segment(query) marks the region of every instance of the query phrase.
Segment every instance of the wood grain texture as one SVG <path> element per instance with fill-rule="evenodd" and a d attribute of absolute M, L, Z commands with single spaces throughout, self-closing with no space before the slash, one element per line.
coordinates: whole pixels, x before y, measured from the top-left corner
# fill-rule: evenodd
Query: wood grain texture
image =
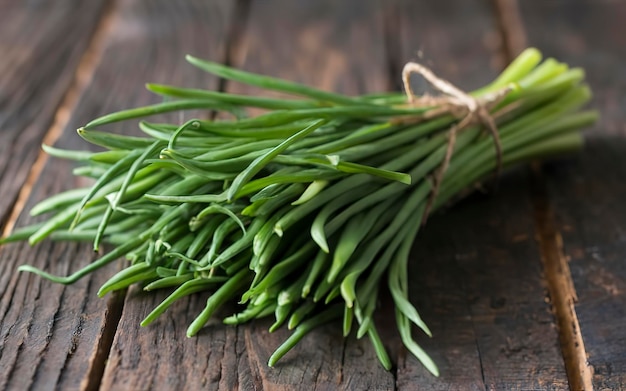
<path fill-rule="evenodd" d="M 115 299 L 103 300 L 96 298 L 97 289 L 118 267 L 113 264 L 69 287 L 65 288 L 26 274 L 16 275 L 15 266 L 25 262 L 59 274 L 66 274 L 83 266 L 94 257 L 88 245 L 43 244 L 32 249 L 23 244 L 2 248 L 2 266 L 7 272 L 3 274 L 3 316 L 2 331 L 3 341 L 1 386 L 11 389 L 62 389 L 97 388 L 117 323 L 121 306 Z M 147 80 L 180 83 L 191 80 L 200 85 L 217 85 L 216 80 L 185 64 L 184 54 L 191 52 L 196 55 L 222 60 L 224 43 L 221 33 L 228 18 L 228 9 L 216 3 L 199 2 L 187 3 L 187 7 L 178 7 L 166 1 L 156 2 L 119 1 L 114 9 L 111 33 L 107 39 L 101 61 L 56 145 L 63 148 L 82 149 L 90 147 L 76 135 L 75 129 L 95 117 L 122 108 L 157 102 L 158 98 L 144 92 L 143 85 Z M 71 176 L 72 164 L 50 158 L 34 188 L 27 205 L 27 210 L 38 200 L 62 190 L 87 184 L 82 180 Z M 115 131 L 130 133 L 133 127 L 127 125 L 121 128 L 110 127 Z M 200 21 L 194 28 L 186 22 L 191 19 Z M 32 220 L 21 218 L 18 226 Z M 151 361 L 143 360 L 143 365 L 151 365 Z M 206 23 L 214 17 L 215 23 Z"/>
<path fill-rule="evenodd" d="M 105 281 L 106 275 L 101 273 L 88 277 L 71 286 L 59 285 L 26 273 L 16 273 L 17 265 L 28 263 L 56 274 L 66 275 L 88 264 L 95 257 L 89 245 L 44 242 L 32 249 L 27 243 L 13 244 L 3 247 L 0 253 L 0 318 L 0 389 L 35 389 L 39 390 L 56 389 L 91 389 L 99 383 L 102 358 L 101 348 L 109 336 L 105 332 L 119 309 L 116 300 L 99 300 L 96 295 L 98 288 Z M 27 208 L 32 207 L 35 200 L 66 188 L 67 174 L 51 175 L 49 171 L 46 177 L 34 186 Z M 54 162 L 55 171 L 70 173 L 71 165 L 64 162 Z M 34 220 L 24 214 L 18 221 L 18 225 L 24 225 Z"/>
<path fill-rule="evenodd" d="M 251 2 L 249 23 L 237 45 L 231 49 L 233 64 L 252 71 L 280 77 L 326 90 L 338 91 L 350 95 L 366 92 L 378 92 L 387 90 L 386 52 L 383 34 L 383 16 L 385 7 L 374 0 L 353 2 L 349 1 L 339 5 L 329 1 L 310 2 L 303 0 L 284 2 L 276 0 L 269 2 L 265 1 Z M 264 91 L 230 82 L 227 87 L 230 91 L 250 93 L 260 92 L 269 97 L 277 93 Z"/>
<path fill-rule="evenodd" d="M 10 245 L 0 249 L 0 293 L 0 389 L 69 389 L 90 388 L 99 382 L 99 358 L 103 332 L 115 311 L 114 302 L 93 300 L 97 288 L 104 280 L 100 278 L 87 279 L 70 288 L 49 283 L 31 275 L 15 273 L 17 265 L 27 262 L 63 275 L 93 259 L 92 252 L 78 245 L 47 243 L 36 249 L 31 249 L 25 244 Z M 0 45 L 3 54 L 0 60 L 0 69 L 3 75 L 0 85 L 0 220 L 6 219 L 38 153 L 39 147 L 72 80 L 80 59 L 102 15 L 104 2 L 96 1 L 83 4 L 65 1 L 49 4 L 6 1 L 1 4 L 0 21 Z M 49 177 L 33 188 L 27 207 L 32 207 L 35 201 L 54 192 L 66 189 L 68 184 Z M 23 214 L 17 223 L 23 225 L 34 220 Z M 70 170 L 70 165 L 59 163 L 58 168 Z"/>
<path fill-rule="evenodd" d="M 531 44 L 539 46 L 545 53 L 586 70 L 587 79 L 595 95 L 591 105 L 602 114 L 599 123 L 587 133 L 587 146 L 579 157 L 561 163 L 544 166 L 544 179 L 547 183 L 548 194 L 556 219 L 557 226 L 563 237 L 564 252 L 570 259 L 569 264 L 578 298 L 576 310 L 593 377 L 593 385 L 596 390 L 614 390 L 626 388 L 626 357 L 623 350 L 626 345 L 626 244 L 626 212 L 623 201 L 626 196 L 624 181 L 626 173 L 626 126 L 626 102 L 622 93 L 626 88 L 626 63 L 624 18 L 626 14 L 626 5 L 622 2 L 597 2 L 580 0 L 571 2 L 559 1 L 542 4 L 522 2 L 521 9 Z"/>
<path fill-rule="evenodd" d="M 560 390 L 568 387 L 553 318 L 546 302 L 526 171 L 518 170 L 501 179 L 500 190 L 492 195 L 477 194 L 432 217 L 416 243 L 410 272 L 412 300 L 435 334 L 432 339 L 420 336 L 419 341 L 439 365 L 443 376 L 434 379 L 399 343 L 389 297 L 383 295 L 376 323 L 397 367 L 390 373 L 382 369 L 368 340 L 342 339 L 339 324 L 329 324 L 312 332 L 273 368 L 267 368 L 267 358 L 290 333 L 286 330 L 268 333 L 269 319 L 238 327 L 224 326 L 218 320 L 235 309 L 224 307 L 196 338 L 185 338 L 186 327 L 204 306 L 206 295 L 198 294 L 177 303 L 150 327 L 140 328 L 138 322 L 164 298 L 164 293 L 146 294 L 133 287 L 121 303 L 119 296 L 97 299 L 96 289 L 121 265 L 112 265 L 66 288 L 31 275 L 14 273 L 16 265 L 26 262 L 65 275 L 94 259 L 89 245 L 46 242 L 33 249 L 21 243 L 0 248 L 0 389 L 242 389 L 382 389 L 419 390 L 514 389 Z M 400 67 L 409 59 L 422 59 L 441 75 L 469 90 L 493 78 L 503 61 L 496 25 L 485 2 L 454 0 L 431 2 L 393 1 L 254 1 L 249 9 L 224 1 L 117 0 L 101 60 L 56 146 L 88 149 L 73 130 L 96 116 L 115 110 L 159 101 L 142 89 L 146 81 L 212 88 L 220 86 L 217 80 L 187 65 L 182 57 L 187 53 L 264 73 L 350 94 L 396 89 Z M 626 88 L 623 23 L 626 11 L 622 2 L 521 3 L 531 44 L 570 63 L 584 66 L 597 97 L 594 105 L 602 111 L 603 119 L 590 136 L 587 151 L 577 159 L 546 165 L 548 196 L 558 223 L 580 300 L 577 309 L 597 389 L 625 389 L 626 306 L 624 177 L 626 173 L 625 102 L 621 93 Z M 0 126 L 27 131 L 0 132 L 1 147 L 34 159 L 42 133 L 50 122 L 86 41 L 69 28 L 88 29 L 86 13 L 74 27 L 53 22 L 91 6 L 42 8 L 54 16 L 40 19 L 42 38 L 36 30 L 20 33 L 23 22 L 42 10 L 4 0 L 0 5 L 0 44 L 8 48 L 0 66 L 12 78 L 0 78 Z M 71 163 L 50 159 L 27 201 L 27 209 L 45 196 L 85 183 L 71 176 Z M 19 190 L 8 178 L 25 178 L 30 162 L 0 158 L 0 221 Z M 226 82 L 227 91 L 258 93 L 253 89 Z M 133 124 L 108 127 L 116 132 L 135 133 Z M 44 62 L 44 76 L 26 73 Z M 34 221 L 23 213 L 17 225 Z M 17 37 L 23 45 L 14 45 L 6 37 Z M 50 50 L 50 42 L 56 42 L 59 53 Z"/>
<path fill-rule="evenodd" d="M 102 13 L 104 1 L 99 0 L 87 2 L 60 1 L 52 3 L 36 3 L 12 0 L 4 0 L 0 6 L 0 92 L 0 226 L 4 225 L 21 187 L 24 183 L 40 149 L 40 145 L 54 118 L 55 113 L 74 76 L 76 69 Z"/>
<path fill-rule="evenodd" d="M 398 387 L 406 385 L 415 389 L 495 389 L 562 389 L 568 386 L 552 316 L 545 302 L 545 287 L 542 281 L 540 254 L 534 238 L 528 181 L 523 170 L 519 170 L 502 179 L 497 191 L 487 195 L 477 194 L 431 218 L 415 243 L 413 267 L 411 271 L 413 299 L 418 309 L 433 331 L 433 339 L 421 338 L 420 342 L 440 366 L 442 377 L 435 380 L 409 356 L 398 364 Z M 468 90 L 487 83 L 496 76 L 504 56 L 498 41 L 498 26 L 487 3 L 474 1 L 400 2 L 394 11 L 398 35 L 402 38 L 397 47 L 398 64 L 413 59 L 431 66 L 439 75 Z"/>
<path fill-rule="evenodd" d="M 498 191 L 491 196 L 477 194 L 461 202 L 442 215 L 433 217 L 416 242 L 416 261 L 411 271 L 416 287 L 414 298 L 422 315 L 433 330 L 433 339 L 423 341 L 426 350 L 431 351 L 442 367 L 443 376 L 429 389 L 442 389 L 444 385 L 453 389 L 488 389 L 499 390 L 538 389 L 562 390 L 568 386 L 552 315 L 545 301 L 545 289 L 541 282 L 541 266 L 537 245 L 534 240 L 531 206 L 525 189 L 529 185 L 522 170 L 501 179 Z"/>
<path fill-rule="evenodd" d="M 399 74 L 395 79 L 398 84 L 401 80 L 399 75 L 406 61 L 417 61 L 431 68 L 439 75 L 454 84 L 466 90 L 471 90 L 482 86 L 491 81 L 504 66 L 496 22 L 488 3 L 477 1 L 452 0 L 429 2 L 416 2 L 408 0 L 396 0 L 389 3 L 386 16 L 388 29 L 387 40 L 393 66 L 391 70 Z M 425 86 L 422 82 L 417 91 L 423 91 Z"/>
<path fill-rule="evenodd" d="M 102 389 L 151 390 L 198 389 L 232 389 L 238 385 L 247 390 L 249 382 L 246 378 L 245 360 L 239 361 L 245 348 L 244 337 L 239 329 L 222 325 L 218 315 L 226 316 L 230 314 L 223 311 L 213 318 L 202 332 L 194 338 L 186 338 L 185 333 L 189 324 L 204 306 L 207 295 L 199 294 L 178 302 L 149 327 L 141 328 L 139 324 L 147 314 L 167 296 L 162 292 L 146 294 L 134 286 L 126 297 L 123 315 L 119 324 L 102 383 Z"/>

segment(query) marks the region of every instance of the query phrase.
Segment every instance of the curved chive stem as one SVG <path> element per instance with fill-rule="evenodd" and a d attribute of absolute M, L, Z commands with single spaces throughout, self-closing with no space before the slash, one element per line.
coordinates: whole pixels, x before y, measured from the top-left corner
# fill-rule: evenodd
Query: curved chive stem
<path fill-rule="evenodd" d="M 248 167 L 235 177 L 228 191 L 227 196 L 229 201 L 233 200 L 243 185 L 244 185 L 272 160 L 294 143 L 310 134 L 323 125 L 327 121 L 323 120 L 318 120 L 308 126 L 285 140 L 275 147 L 263 155 L 255 159 Z"/>
<path fill-rule="evenodd" d="M 335 305 L 315 316 L 299 324 L 289 338 L 275 350 L 268 360 L 268 365 L 272 367 L 307 334 L 312 330 L 321 325 L 340 318 L 343 313 L 342 305 Z"/>
<path fill-rule="evenodd" d="M 29 265 L 22 265 L 18 267 L 18 271 L 33 273 L 54 282 L 64 284 L 71 284 L 77 281 L 84 276 L 89 274 L 113 261 L 138 247 L 142 244 L 143 240 L 142 238 L 134 238 L 122 245 L 81 269 L 66 277 L 56 276 L 37 268 Z"/>
<path fill-rule="evenodd" d="M 206 305 L 202 312 L 196 317 L 187 330 L 187 336 L 191 337 L 198 333 L 202 327 L 206 324 L 213 313 L 218 307 L 228 300 L 233 298 L 250 277 L 250 271 L 243 269 L 233 276 L 208 298 Z"/>
<path fill-rule="evenodd" d="M 250 85 L 272 90 L 290 93 L 307 97 L 324 102 L 352 105 L 365 103 L 358 99 L 346 97 L 342 95 L 328 92 L 299 84 L 272 77 L 259 75 L 236 69 L 217 63 L 204 60 L 188 55 L 185 57 L 189 63 L 205 71 L 226 79 L 244 83 Z"/>

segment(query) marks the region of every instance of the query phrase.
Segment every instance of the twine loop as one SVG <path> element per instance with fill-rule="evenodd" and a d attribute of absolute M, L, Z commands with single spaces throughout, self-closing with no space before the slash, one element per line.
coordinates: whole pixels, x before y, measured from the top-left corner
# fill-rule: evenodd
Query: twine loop
<path fill-rule="evenodd" d="M 425 112 L 419 119 L 425 120 L 445 115 L 451 115 L 460 120 L 448 129 L 448 141 L 444 159 L 432 179 L 432 190 L 422 218 L 423 225 L 426 221 L 430 210 L 439 191 L 443 177 L 449 166 L 455 146 L 457 132 L 475 124 L 483 125 L 492 137 L 496 151 L 497 166 L 495 172 L 495 178 L 499 177 L 502 167 L 502 148 L 498 130 L 494 118 L 491 114 L 491 110 L 501 102 L 512 89 L 508 86 L 492 93 L 486 94 L 478 98 L 472 96 L 458 88 L 448 81 L 436 76 L 433 71 L 421 64 L 414 62 L 409 62 L 403 67 L 402 78 L 409 104 L 421 107 L 432 107 L 432 109 Z M 419 97 L 415 95 L 410 85 L 410 76 L 414 73 L 419 74 L 437 91 L 442 93 L 438 96 L 424 95 Z"/>

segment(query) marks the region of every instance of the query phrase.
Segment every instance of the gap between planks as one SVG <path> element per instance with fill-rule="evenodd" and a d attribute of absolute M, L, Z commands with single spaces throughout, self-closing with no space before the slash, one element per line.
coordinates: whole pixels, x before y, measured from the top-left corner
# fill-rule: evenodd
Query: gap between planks
<path fill-rule="evenodd" d="M 517 55 L 523 51 L 527 45 L 527 37 L 517 0 L 492 0 L 492 6 L 499 31 L 498 30 L 501 40 L 501 46 L 500 50 L 505 58 L 507 64 L 513 61 Z"/>
<path fill-rule="evenodd" d="M 543 268 L 549 296 L 559 332 L 559 340 L 570 389 L 575 390 L 593 390 L 592 379 L 592 371 L 588 363 L 579 323 L 575 308 L 577 297 L 567 258 L 563 250 L 562 236 L 556 227 L 554 214 L 549 199 L 545 178 L 540 163 L 536 162 L 532 164 L 531 202 L 534 212 L 534 219 L 536 235 L 538 241 Z M 501 48 L 508 64 L 527 46 L 527 37 L 517 0 L 491 0 L 501 39 Z"/>
<path fill-rule="evenodd" d="M 94 391 L 99 390 L 103 379 L 103 375 L 106 368 L 107 362 L 117 329 L 119 322 L 121 318 L 124 305 L 124 301 L 127 290 L 114 292 L 107 301 L 104 325 L 101 330 L 102 335 L 98 342 L 95 353 L 92 360 L 93 364 L 86 375 L 81 382 L 80 389 L 86 391 Z"/>
<path fill-rule="evenodd" d="M 535 224 L 547 286 L 552 306 L 556 319 L 559 332 L 559 337 L 570 389 L 575 390 L 593 390 L 591 369 L 587 361 L 587 356 L 575 308 L 577 298 L 567 259 L 564 253 L 561 235 L 555 225 L 555 219 L 546 189 L 546 180 L 539 163 L 535 162 L 532 166 L 532 183 L 531 190 Z"/>
<path fill-rule="evenodd" d="M 245 56 L 245 52 L 247 47 L 244 42 L 249 20 L 252 0 L 235 0 L 234 9 L 226 36 L 226 41 L 224 53 L 222 59 L 222 64 L 229 66 L 235 66 L 242 63 Z M 218 80 L 217 91 L 226 93 L 229 81 L 221 76 Z"/>

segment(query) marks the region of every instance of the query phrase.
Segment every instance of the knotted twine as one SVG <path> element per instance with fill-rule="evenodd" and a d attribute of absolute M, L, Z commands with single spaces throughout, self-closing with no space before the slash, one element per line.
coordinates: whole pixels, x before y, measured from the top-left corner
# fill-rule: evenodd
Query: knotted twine
<path fill-rule="evenodd" d="M 425 224 L 431 208 L 437 196 L 444 176 L 449 166 L 456 142 L 456 136 L 458 132 L 477 123 L 483 125 L 493 138 L 497 163 L 494 177 L 499 177 L 502 167 L 502 146 L 495 120 L 490 111 L 501 102 L 512 89 L 508 86 L 494 92 L 486 94 L 479 98 L 474 97 L 458 88 L 448 81 L 437 77 L 433 71 L 421 64 L 414 62 L 409 62 L 403 67 L 402 78 L 409 104 L 418 107 L 433 107 L 420 116 L 419 120 L 426 120 L 445 115 L 451 115 L 459 120 L 456 124 L 452 125 L 448 131 L 448 141 L 445 155 L 443 160 L 432 179 L 432 189 L 423 214 L 421 223 Z M 439 96 L 431 96 L 427 94 L 417 97 L 410 86 L 410 76 L 414 73 L 419 74 L 435 89 L 443 94 Z"/>

